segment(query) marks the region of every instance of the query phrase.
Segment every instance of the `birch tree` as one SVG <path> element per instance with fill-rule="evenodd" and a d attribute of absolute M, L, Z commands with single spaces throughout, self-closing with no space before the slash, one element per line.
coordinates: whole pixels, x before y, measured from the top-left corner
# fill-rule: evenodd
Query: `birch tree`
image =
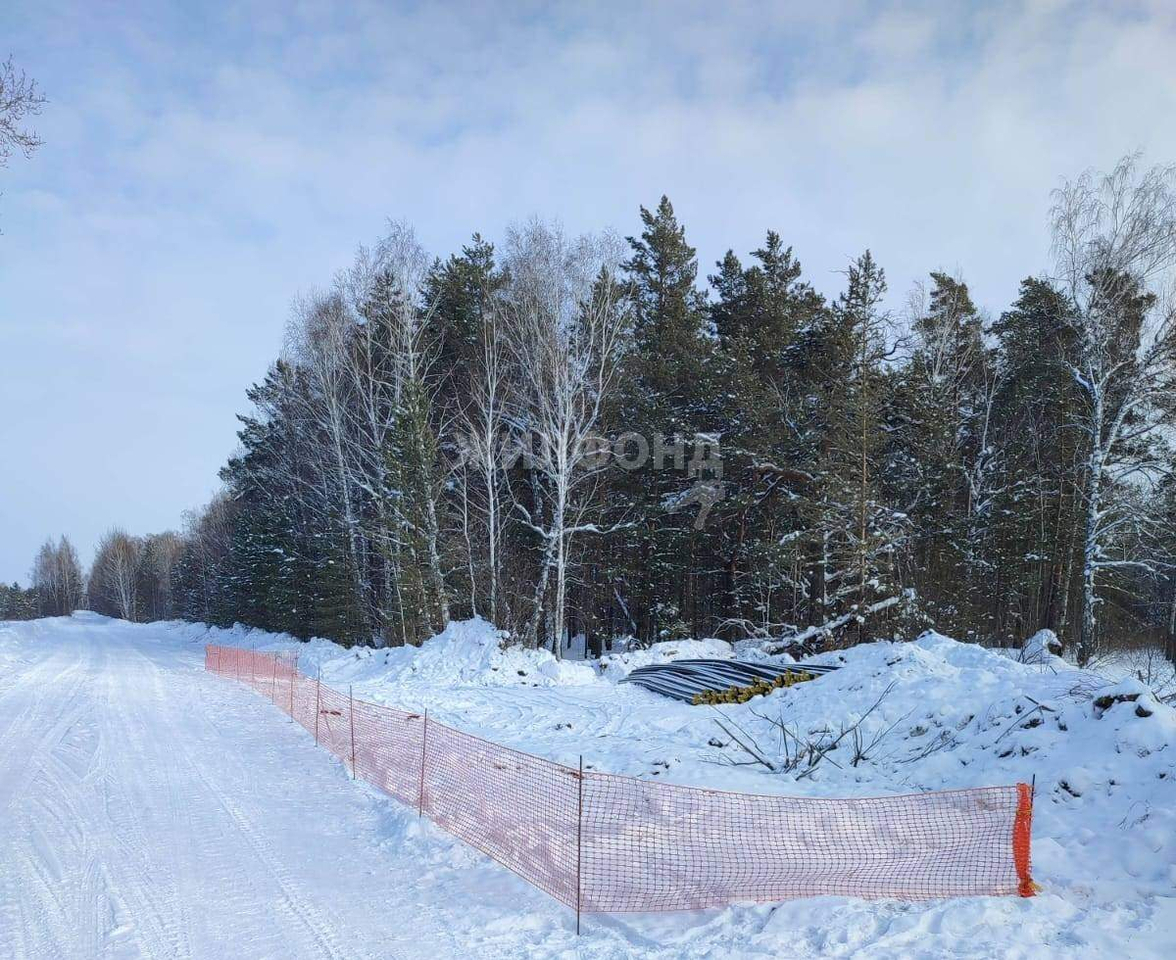
<path fill-rule="evenodd" d="M 353 428 L 353 378 L 348 368 L 353 342 L 354 324 L 340 295 L 310 297 L 298 305 L 289 338 L 294 359 L 306 373 L 309 389 L 300 397 L 306 430 L 315 440 L 312 450 L 321 468 L 314 473 L 316 484 L 308 490 L 307 507 L 319 514 L 321 525 L 340 529 L 346 549 L 344 558 L 365 632 L 371 632 L 373 604 L 365 577 L 366 551 L 361 529 L 360 492 L 354 455 L 355 446 L 348 432 Z"/>
<path fill-rule="evenodd" d="M 69 616 L 81 605 L 84 592 L 84 581 L 76 551 L 68 538 L 62 536 L 55 545 L 51 540 L 46 540 L 37 554 L 31 575 L 31 584 L 36 593 L 40 616 Z"/>
<path fill-rule="evenodd" d="M 122 530 L 115 528 L 107 532 L 99 543 L 90 576 L 89 589 L 92 605 L 100 612 L 106 612 L 125 620 L 134 621 L 138 619 L 140 607 L 137 589 L 143 556 L 142 543 Z"/>
<path fill-rule="evenodd" d="M 429 418 L 425 332 L 429 316 L 423 296 L 429 260 L 408 224 L 392 222 L 387 233 L 371 251 L 361 249 L 354 266 L 338 283 L 339 294 L 351 313 L 352 347 L 344 356 L 351 403 L 345 406 L 347 459 L 353 466 L 349 477 L 371 509 L 360 514 L 360 534 L 381 559 L 373 613 L 391 639 L 401 643 L 410 639 L 397 618 L 405 606 L 400 566 L 404 516 L 389 511 L 396 505 L 395 464 L 389 460 L 389 448 L 405 440 L 395 432 L 411 423 L 414 429 L 423 425 L 414 418 L 420 413 Z M 436 533 L 424 532 L 430 548 L 429 575 L 435 592 L 443 581 Z M 429 500 L 421 515 L 436 518 L 436 488 L 432 479 L 425 484 Z M 438 591 L 436 603 L 443 612 L 442 622 L 449 620 L 444 592 Z M 405 409 L 425 400 L 423 411 Z M 424 394 L 412 393 L 418 385 Z"/>
<path fill-rule="evenodd" d="M 1096 652 L 1098 591 L 1101 579 L 1114 571 L 1133 570 L 1154 576 L 1159 570 L 1155 557 L 1141 554 L 1114 555 L 1110 547 L 1147 521 L 1147 515 L 1133 507 L 1139 498 L 1113 496 L 1117 483 L 1150 483 L 1171 468 L 1171 452 L 1157 442 L 1157 429 L 1165 420 L 1165 403 L 1176 383 L 1176 330 L 1170 284 L 1176 257 L 1176 169 L 1167 166 L 1140 170 L 1138 156 L 1128 156 L 1108 174 L 1087 173 L 1055 192 L 1051 214 L 1058 280 L 1068 298 L 1078 357 L 1067 367 L 1084 400 L 1076 423 L 1088 450 L 1083 472 L 1082 596 L 1078 657 L 1083 664 Z M 1142 544 L 1142 538 L 1131 536 L 1128 541 Z"/>
<path fill-rule="evenodd" d="M 577 536 L 602 530 L 591 518 L 591 494 L 595 479 L 608 464 L 598 437 L 604 401 L 614 383 L 625 322 L 615 278 L 617 256 L 609 243 L 587 238 L 569 243 L 558 229 L 533 223 L 509 236 L 507 262 L 510 280 L 503 299 L 507 341 L 514 367 L 513 413 L 517 425 L 529 435 L 533 499 L 515 496 L 515 505 L 527 528 L 540 539 L 541 559 L 525 641 L 536 644 L 548 585 L 554 579 L 550 608 L 554 652 L 561 656 L 564 637 L 571 545 Z"/>
<path fill-rule="evenodd" d="M 400 389 L 385 455 L 388 474 L 387 496 L 394 537 L 390 545 L 399 555 L 401 618 L 409 623 L 408 641 L 416 644 L 447 625 L 451 615 L 441 553 L 441 503 L 444 474 L 441 468 L 438 442 L 431 418 L 432 398 L 427 376 L 430 358 L 423 340 L 424 318 L 417 318 L 400 326 L 396 348 L 400 363 Z"/>
<path fill-rule="evenodd" d="M 172 592 L 173 571 L 184 545 L 178 535 L 171 531 L 143 538 L 143 558 L 140 570 L 140 582 L 137 587 L 142 600 L 142 612 L 145 619 L 152 620 L 170 619 L 176 614 Z"/>
<path fill-rule="evenodd" d="M 504 517 L 503 505 L 506 494 L 505 446 L 510 395 L 507 346 L 501 309 L 491 309 L 486 313 L 481 332 L 481 352 L 470 383 L 470 400 L 461 417 L 464 467 L 477 477 L 478 493 L 475 500 L 484 519 L 486 555 L 486 579 L 490 621 L 499 624 L 499 594 L 502 564 Z M 472 601 L 476 613 L 476 590 Z"/>

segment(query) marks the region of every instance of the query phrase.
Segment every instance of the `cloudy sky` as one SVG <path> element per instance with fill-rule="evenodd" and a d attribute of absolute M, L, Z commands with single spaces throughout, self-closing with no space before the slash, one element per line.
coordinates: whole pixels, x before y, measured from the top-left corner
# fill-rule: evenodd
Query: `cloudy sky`
<path fill-rule="evenodd" d="M 637 207 L 669 194 L 707 268 L 727 248 L 754 250 L 769 227 L 793 245 L 818 289 L 835 292 L 846 260 L 869 245 L 888 272 L 896 307 L 911 284 L 933 268 L 960 272 L 994 315 L 1007 305 L 1022 277 L 1049 265 L 1044 213 L 1059 180 L 1141 148 L 1149 161 L 1176 161 L 1176 4 L 1156 3 L 663 3 L 457 3 L 233 2 L 135 3 L 6 0 L 0 7 L 0 51 L 37 78 L 50 101 L 36 125 L 46 144 L 30 162 L 17 157 L 0 174 L 0 578 L 25 580 L 36 547 L 47 534 L 70 533 L 88 563 L 95 540 L 112 523 L 140 533 L 171 528 L 215 490 L 217 469 L 231 450 L 244 391 L 277 352 L 292 297 L 329 279 L 391 217 L 409 219 L 432 252 L 449 253 L 475 230 L 497 238 L 509 222 L 535 214 L 559 218 L 569 230 L 637 230 Z"/>

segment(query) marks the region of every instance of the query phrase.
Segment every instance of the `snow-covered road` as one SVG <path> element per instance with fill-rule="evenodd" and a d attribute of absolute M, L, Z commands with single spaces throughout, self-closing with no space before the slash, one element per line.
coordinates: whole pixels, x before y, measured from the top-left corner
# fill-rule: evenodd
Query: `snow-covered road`
<path fill-rule="evenodd" d="M 188 957 L 259 958 L 460 956 L 453 920 L 430 910 L 412 862 L 388 849 L 388 803 L 350 782 L 342 768 L 262 700 L 240 687 L 203 673 L 198 646 L 184 649 L 150 628 L 86 618 L 43 625 L 39 635 L 0 656 L 0 958 Z"/>

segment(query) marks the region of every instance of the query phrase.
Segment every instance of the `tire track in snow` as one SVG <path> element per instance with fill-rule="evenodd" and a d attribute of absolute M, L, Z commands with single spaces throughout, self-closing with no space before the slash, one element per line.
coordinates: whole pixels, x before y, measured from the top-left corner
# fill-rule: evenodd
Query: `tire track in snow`
<path fill-rule="evenodd" d="M 54 651 L 25 676 L 10 696 L 0 706 L 0 716 L 8 700 L 24 698 L 27 702 L 0 736 L 0 770 L 5 774 L 0 780 L 0 815 L 4 814 L 28 787 L 45 755 L 63 739 L 86 705 L 78 700 L 85 681 L 89 658 L 84 663 L 76 658 L 60 667 L 62 656 Z M 59 685 L 65 691 L 55 689 Z"/>
<path fill-rule="evenodd" d="M 144 732 L 152 729 L 144 714 L 158 702 L 158 682 L 148 686 L 146 677 L 137 676 L 133 696 L 115 682 L 118 672 L 127 670 L 125 663 L 104 674 L 102 715 L 109 740 L 120 749 L 104 760 L 89 813 L 94 829 L 105 831 L 114 855 L 105 859 L 104 877 L 112 900 L 121 906 L 129 920 L 115 926 L 110 937 L 143 941 L 150 955 L 186 960 L 193 956 L 184 901 L 179 893 L 178 880 L 181 865 L 173 844 L 162 845 L 152 839 L 162 836 L 183 840 L 175 830 L 176 794 L 163 786 L 162 768 L 169 751 L 144 751 Z"/>
<path fill-rule="evenodd" d="M 243 846 L 253 854 L 249 862 L 262 868 L 278 894 L 278 909 L 300 929 L 315 952 L 332 960 L 366 960 L 371 954 L 348 949 L 336 931 L 341 925 L 313 902 L 314 898 L 284 865 L 272 843 L 228 793 L 190 747 L 193 737 L 175 737 L 169 760 L 182 770 L 182 779 L 201 788 L 200 802 L 189 804 L 186 837 L 199 848 L 198 858 L 204 870 L 210 870 L 223 880 L 219 895 L 225 901 L 220 915 L 228 922 L 247 921 L 241 934 L 256 941 L 259 937 L 276 940 L 276 953 L 284 956 L 295 955 L 291 945 L 281 939 L 290 932 L 272 924 L 255 912 L 257 877 L 241 875 L 240 866 Z M 173 714 L 187 723 L 200 722 L 212 736 L 213 741 L 224 739 L 216 724 L 207 717 L 207 704 L 200 699 L 201 686 L 213 680 L 201 671 L 160 701 L 160 714 Z M 231 766 L 228 778 L 237 788 L 249 779 L 241 758 L 230 751 L 217 755 L 218 766 Z M 385 946 L 379 956 L 392 958 L 400 956 Z M 163 717 L 156 715 L 153 722 L 159 723 Z M 158 667 L 152 665 L 159 683 Z M 145 662 L 151 660 L 139 651 Z"/>
<path fill-rule="evenodd" d="M 2 862 L 19 866 L 0 873 L 4 923 L 0 923 L 0 953 L 20 958 L 97 956 L 101 945 L 92 935 L 103 906 L 96 859 L 75 812 L 79 804 L 69 802 L 76 789 L 60 789 L 54 770 L 63 763 L 76 778 L 87 775 L 100 741 L 89 716 L 88 701 L 81 693 L 92 659 L 90 651 L 76 651 L 63 670 L 64 652 L 54 646 L 40 662 L 31 663 L 16 684 L 29 700 L 23 710 L 14 710 L 11 696 L 0 702 L 0 715 L 7 710 L 17 714 L 5 735 L 10 748 L 31 741 L 31 747 L 23 756 L 9 749 L 0 756 L 0 780 L 7 788 L 3 800 L 8 817 Z M 81 916 L 90 916 L 91 922 L 78 924 Z"/>
<path fill-rule="evenodd" d="M 354 958 L 371 958 L 367 953 L 356 953 L 348 951 L 334 931 L 334 925 L 317 909 L 291 873 L 282 866 L 271 845 L 242 812 L 239 806 L 207 776 L 197 761 L 185 750 L 191 770 L 233 822 L 239 835 L 253 852 L 256 858 L 276 884 L 282 895 L 281 907 L 306 929 L 324 955 L 332 960 L 350 960 Z"/>
<path fill-rule="evenodd" d="M 107 621 L 65 622 L 28 643 L 29 657 L 5 659 L 11 686 L 0 693 L 0 939 L 0 960 L 90 960 L 95 957 L 224 958 L 351 958 L 464 955 L 455 928 L 464 927 L 461 908 L 440 910 L 420 887 L 420 865 L 379 845 L 384 801 L 343 780 L 332 760 L 314 751 L 306 736 L 248 690 L 207 676 L 197 663 L 197 650 L 171 642 L 165 631 Z"/>

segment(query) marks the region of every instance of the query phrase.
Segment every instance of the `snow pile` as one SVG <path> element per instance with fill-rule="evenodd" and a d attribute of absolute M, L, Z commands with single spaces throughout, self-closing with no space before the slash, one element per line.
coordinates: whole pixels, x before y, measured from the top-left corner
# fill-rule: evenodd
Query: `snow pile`
<path fill-rule="evenodd" d="M 1024 641 L 1020 653 L 1020 660 L 1025 663 L 1039 665 L 1047 665 L 1065 668 L 1066 664 L 1062 659 L 1063 645 L 1053 630 L 1043 629 L 1038 631 Z"/>
<path fill-rule="evenodd" d="M 519 646 L 503 646 L 504 634 L 482 619 L 451 622 L 444 631 L 428 640 L 420 647 L 402 647 L 385 649 L 355 648 L 323 665 L 323 678 L 353 683 L 377 679 L 389 685 L 438 687 L 453 686 L 553 686 L 592 683 L 595 679 L 595 670 L 582 663 L 557 660 L 549 650 L 526 649 Z"/>
<path fill-rule="evenodd" d="M 464 621 L 454 621 L 419 647 L 408 646 L 384 648 L 360 647 L 347 648 L 319 637 L 303 642 L 287 635 L 265 633 L 239 624 L 227 630 L 192 624 L 177 624 L 180 630 L 199 642 L 261 650 L 298 653 L 300 671 L 310 676 L 320 675 L 324 683 L 341 684 L 439 688 L 454 686 L 552 686 L 594 683 L 597 678 L 595 669 L 582 662 L 558 660 L 549 650 L 502 645 L 506 634 L 479 617 Z"/>
<path fill-rule="evenodd" d="M 17 659 L 18 655 L 18 645 L 21 640 L 16 628 L 16 622 L 0 621 L 0 668 Z"/>
<path fill-rule="evenodd" d="M 1062 664 L 1062 669 L 1021 663 L 992 651 L 929 634 L 910 644 L 873 643 L 820 659 L 839 662 L 843 668 L 815 681 L 779 691 L 754 703 L 725 709 L 730 736 L 724 736 L 723 754 L 731 763 L 753 760 L 742 741 L 777 770 L 758 764 L 765 775 L 788 781 L 781 791 L 848 795 L 870 792 L 939 789 L 1036 780 L 1035 853 L 1038 879 L 1054 888 L 1093 881 L 1159 892 L 1176 888 L 1176 712 L 1136 679 L 1114 684 Z M 791 764 L 807 744 L 820 757 L 813 766 Z"/>
<path fill-rule="evenodd" d="M 721 640 L 710 638 L 698 640 L 691 639 L 658 642 L 646 648 L 637 648 L 607 654 L 600 659 L 600 667 L 602 675 L 613 681 L 618 681 L 639 667 L 670 662 L 682 659 L 731 659 L 735 654 L 731 644 Z"/>

